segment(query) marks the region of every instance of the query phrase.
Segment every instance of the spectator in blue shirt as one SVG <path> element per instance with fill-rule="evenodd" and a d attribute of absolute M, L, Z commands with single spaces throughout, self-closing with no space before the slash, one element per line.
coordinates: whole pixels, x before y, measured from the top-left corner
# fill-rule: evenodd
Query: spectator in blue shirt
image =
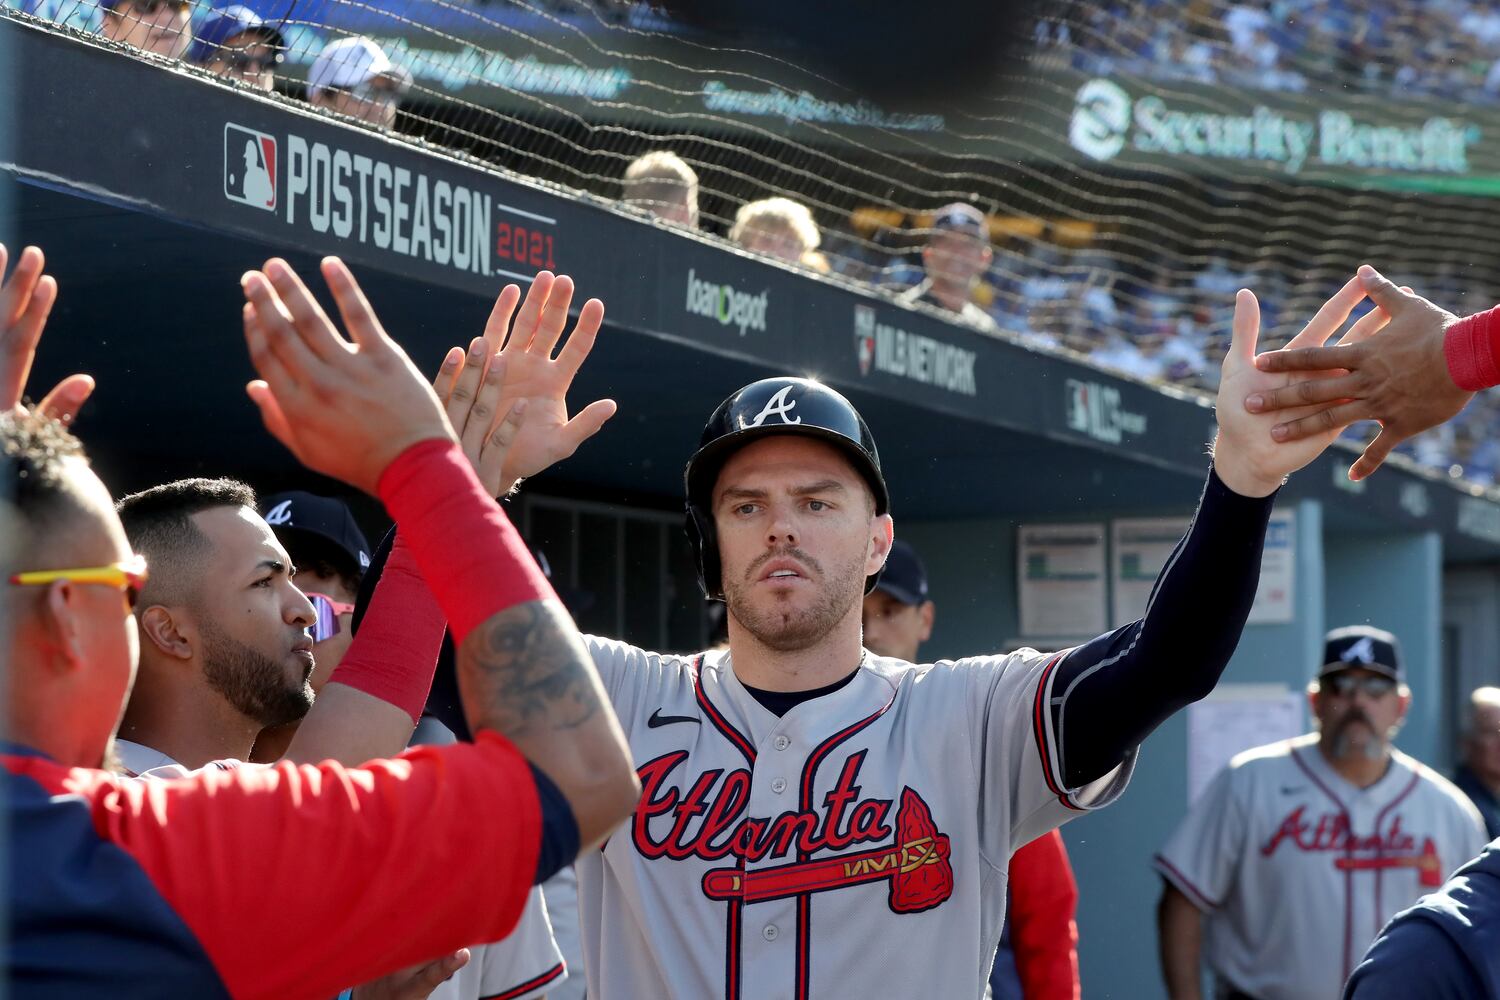
<path fill-rule="evenodd" d="M 1463 761 L 1455 771 L 1454 782 L 1474 803 L 1482 815 L 1489 835 L 1493 838 L 1500 837 L 1500 687 L 1480 687 L 1473 692 L 1470 699 L 1470 713 L 1466 724 L 1463 745 Z"/>

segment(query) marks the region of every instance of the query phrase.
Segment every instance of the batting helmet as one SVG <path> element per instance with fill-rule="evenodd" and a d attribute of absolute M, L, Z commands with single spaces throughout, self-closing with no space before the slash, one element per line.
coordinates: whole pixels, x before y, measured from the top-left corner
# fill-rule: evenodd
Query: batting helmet
<path fill-rule="evenodd" d="M 738 390 L 719 405 L 706 424 L 698 448 L 685 467 L 687 531 L 698 558 L 700 584 L 708 598 L 722 600 L 721 566 L 712 511 L 712 493 L 720 471 L 732 453 L 760 437 L 776 434 L 796 434 L 816 438 L 838 447 L 865 479 L 874 496 L 877 514 L 889 512 L 889 494 L 882 474 L 875 442 L 864 420 L 846 397 L 819 382 L 790 376 L 760 380 Z M 879 576 L 878 572 L 867 579 L 867 592 L 873 588 Z"/>

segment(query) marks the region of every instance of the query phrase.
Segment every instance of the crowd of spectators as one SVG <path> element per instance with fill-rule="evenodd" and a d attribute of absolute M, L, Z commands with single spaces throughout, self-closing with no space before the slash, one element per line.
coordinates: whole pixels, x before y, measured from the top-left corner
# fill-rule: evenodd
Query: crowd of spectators
<path fill-rule="evenodd" d="M 1332 288 L 1293 287 L 1278 268 L 1237 266 L 1219 255 L 1190 260 L 1174 276 L 1146 273 L 1097 248 L 995 234 L 982 210 L 964 203 L 948 205 L 863 240 L 837 230 L 823 233 L 808 206 L 783 195 L 746 202 L 724 224 L 729 240 L 749 252 L 888 289 L 907 303 L 931 305 L 986 333 L 1015 337 L 1032 347 L 1083 354 L 1096 364 L 1147 381 L 1212 393 L 1228 341 L 1234 291 L 1248 286 L 1259 294 L 1268 342 L 1292 335 L 1279 324 L 1288 296 L 1322 299 Z M 1041 46 L 1088 73 L 1129 72 L 1214 83 L 1300 91 L 1322 76 L 1337 74 L 1352 85 L 1475 100 L 1500 94 L 1500 9 L 1467 0 L 1398 0 L 1380 5 L 1363 0 L 1186 0 L 1113 0 L 1076 5 L 1038 25 Z M 244 5 L 214 8 L 193 19 L 189 0 L 104 0 L 99 30 L 106 38 L 203 68 L 269 93 L 289 48 L 281 31 Z M 306 99 L 319 109 L 390 129 L 413 76 L 367 36 L 330 40 L 307 72 Z M 1500 479 L 1500 402 L 1482 394 L 1461 418 L 1404 445 L 1402 451 L 1424 466 L 1491 487 Z M 622 204 L 676 226 L 700 230 L 699 177 L 677 153 L 657 149 L 630 161 L 621 178 Z M 1449 274 L 1427 293 L 1460 313 L 1486 308 L 1494 290 L 1475 288 Z M 45 16 L 45 0 L 27 0 L 27 8 Z M 1371 431 L 1357 426 L 1348 435 L 1357 440 Z"/>
<path fill-rule="evenodd" d="M 1037 30 L 1040 44 L 1079 71 L 1095 74 L 1126 72 L 1151 77 L 1296 92 L 1315 90 L 1333 79 L 1342 88 L 1493 103 L 1500 98 L 1500 9 L 1485 0 L 1107 0 L 1073 5 L 1061 16 L 1041 20 Z"/>

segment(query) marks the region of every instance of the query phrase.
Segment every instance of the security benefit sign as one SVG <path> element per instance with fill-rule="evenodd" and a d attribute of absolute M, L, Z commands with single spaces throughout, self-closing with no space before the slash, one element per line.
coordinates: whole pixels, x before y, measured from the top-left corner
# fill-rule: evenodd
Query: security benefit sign
<path fill-rule="evenodd" d="M 1064 639 L 1098 635 L 1106 630 L 1106 586 L 1105 527 L 1099 523 L 1020 525 L 1017 550 L 1020 627 L 1023 637 Z"/>

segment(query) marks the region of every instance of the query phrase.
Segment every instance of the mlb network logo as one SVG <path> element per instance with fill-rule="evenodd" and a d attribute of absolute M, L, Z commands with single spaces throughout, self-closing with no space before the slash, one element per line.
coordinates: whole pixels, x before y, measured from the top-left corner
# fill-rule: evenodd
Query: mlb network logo
<path fill-rule="evenodd" d="M 876 337 L 877 313 L 873 306 L 857 305 L 854 308 L 855 344 L 859 369 L 862 376 L 868 376 L 874 364 L 876 351 Z"/>
<path fill-rule="evenodd" d="M 277 143 L 274 136 L 226 122 L 224 133 L 224 194 L 229 200 L 271 212 L 276 211 L 278 199 Z"/>

